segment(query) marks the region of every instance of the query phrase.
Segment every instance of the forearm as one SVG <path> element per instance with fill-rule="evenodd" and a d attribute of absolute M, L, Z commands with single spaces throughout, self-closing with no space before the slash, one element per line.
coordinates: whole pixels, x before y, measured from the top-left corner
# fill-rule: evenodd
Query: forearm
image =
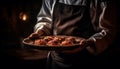
<path fill-rule="evenodd" d="M 90 39 L 93 39 L 95 41 L 93 46 L 88 46 L 87 49 L 89 52 L 96 55 L 102 52 L 108 48 L 110 46 L 111 46 L 114 40 L 114 39 L 116 32 L 116 26 L 115 11 L 115 5 L 114 7 L 115 4 L 111 2 L 109 2 L 106 6 L 102 7 L 102 11 L 99 18 L 99 26 L 101 30 L 101 31 L 97 33 L 90 37 Z M 111 13 L 112 18 L 109 16 Z M 111 10 L 112 8 L 112 12 Z"/>

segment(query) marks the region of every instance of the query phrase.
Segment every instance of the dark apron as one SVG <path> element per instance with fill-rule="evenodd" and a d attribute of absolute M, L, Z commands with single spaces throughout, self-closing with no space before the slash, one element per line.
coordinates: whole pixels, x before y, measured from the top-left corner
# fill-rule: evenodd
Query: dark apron
<path fill-rule="evenodd" d="M 66 35 L 75 36 L 79 37 L 88 38 L 92 35 L 94 34 L 94 32 L 92 24 L 90 19 L 89 4 L 90 4 L 89 0 L 82 0 L 86 2 L 82 3 L 80 4 L 82 5 L 68 5 L 61 3 L 60 3 L 57 1 L 54 8 L 53 19 L 53 35 Z M 52 68 L 53 69 L 67 69 L 75 66 L 79 66 L 80 63 L 84 64 L 84 61 L 87 61 L 86 58 L 90 54 L 88 54 L 87 50 L 83 50 L 83 51 L 79 53 L 79 52 L 75 54 L 67 54 L 55 52 L 53 51 L 49 53 L 48 61 L 48 65 L 51 65 L 46 67 L 48 67 L 48 69 Z M 84 59 L 86 60 L 83 60 Z"/>

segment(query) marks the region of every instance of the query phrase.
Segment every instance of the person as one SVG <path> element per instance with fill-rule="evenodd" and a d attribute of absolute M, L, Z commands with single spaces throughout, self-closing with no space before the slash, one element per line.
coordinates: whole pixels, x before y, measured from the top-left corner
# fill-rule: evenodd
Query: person
<path fill-rule="evenodd" d="M 114 9 L 112 6 L 113 9 L 111 13 L 111 5 L 109 4 L 113 3 L 111 1 L 103 0 L 43 0 L 41 9 L 37 17 L 37 24 L 35 25 L 34 32 L 31 34 L 30 34 L 29 38 L 33 38 L 44 35 L 44 36 L 51 35 L 55 35 L 55 36 L 59 35 L 63 35 L 80 37 L 84 38 L 84 39 L 80 41 L 80 47 L 77 48 L 72 50 L 55 51 L 51 51 L 48 53 L 47 62 L 47 68 L 50 69 L 68 69 L 73 68 L 75 69 L 77 66 L 77 69 L 78 69 L 85 65 L 92 65 L 96 59 L 94 58 L 98 55 L 106 50 L 112 43 L 114 39 L 115 35 L 115 19 L 111 17 L 115 17 L 114 10 Z"/>

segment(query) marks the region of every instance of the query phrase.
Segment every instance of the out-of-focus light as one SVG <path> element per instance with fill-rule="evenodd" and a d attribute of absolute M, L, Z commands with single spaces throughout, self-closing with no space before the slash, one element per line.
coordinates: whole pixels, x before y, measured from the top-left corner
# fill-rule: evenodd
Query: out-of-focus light
<path fill-rule="evenodd" d="M 27 21 L 28 19 L 28 14 L 26 13 L 21 12 L 19 16 L 19 18 L 23 21 Z"/>
<path fill-rule="evenodd" d="M 22 18 L 23 21 L 26 21 L 27 19 L 27 15 L 24 14 Z"/>

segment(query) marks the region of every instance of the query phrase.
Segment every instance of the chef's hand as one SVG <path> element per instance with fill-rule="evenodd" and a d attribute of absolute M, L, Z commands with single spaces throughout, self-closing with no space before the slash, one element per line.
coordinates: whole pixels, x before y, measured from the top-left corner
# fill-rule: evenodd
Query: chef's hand
<path fill-rule="evenodd" d="M 30 39 L 34 39 L 39 38 L 39 36 L 45 35 L 44 31 L 40 30 L 37 31 L 29 35 L 31 36 L 27 37 Z"/>
<path fill-rule="evenodd" d="M 92 46 L 90 45 L 94 44 L 95 41 L 92 39 L 82 39 L 80 42 L 80 46 L 78 48 L 71 50 L 67 50 L 63 51 L 63 53 L 72 54 L 79 52 L 86 48 L 88 46 Z"/>

